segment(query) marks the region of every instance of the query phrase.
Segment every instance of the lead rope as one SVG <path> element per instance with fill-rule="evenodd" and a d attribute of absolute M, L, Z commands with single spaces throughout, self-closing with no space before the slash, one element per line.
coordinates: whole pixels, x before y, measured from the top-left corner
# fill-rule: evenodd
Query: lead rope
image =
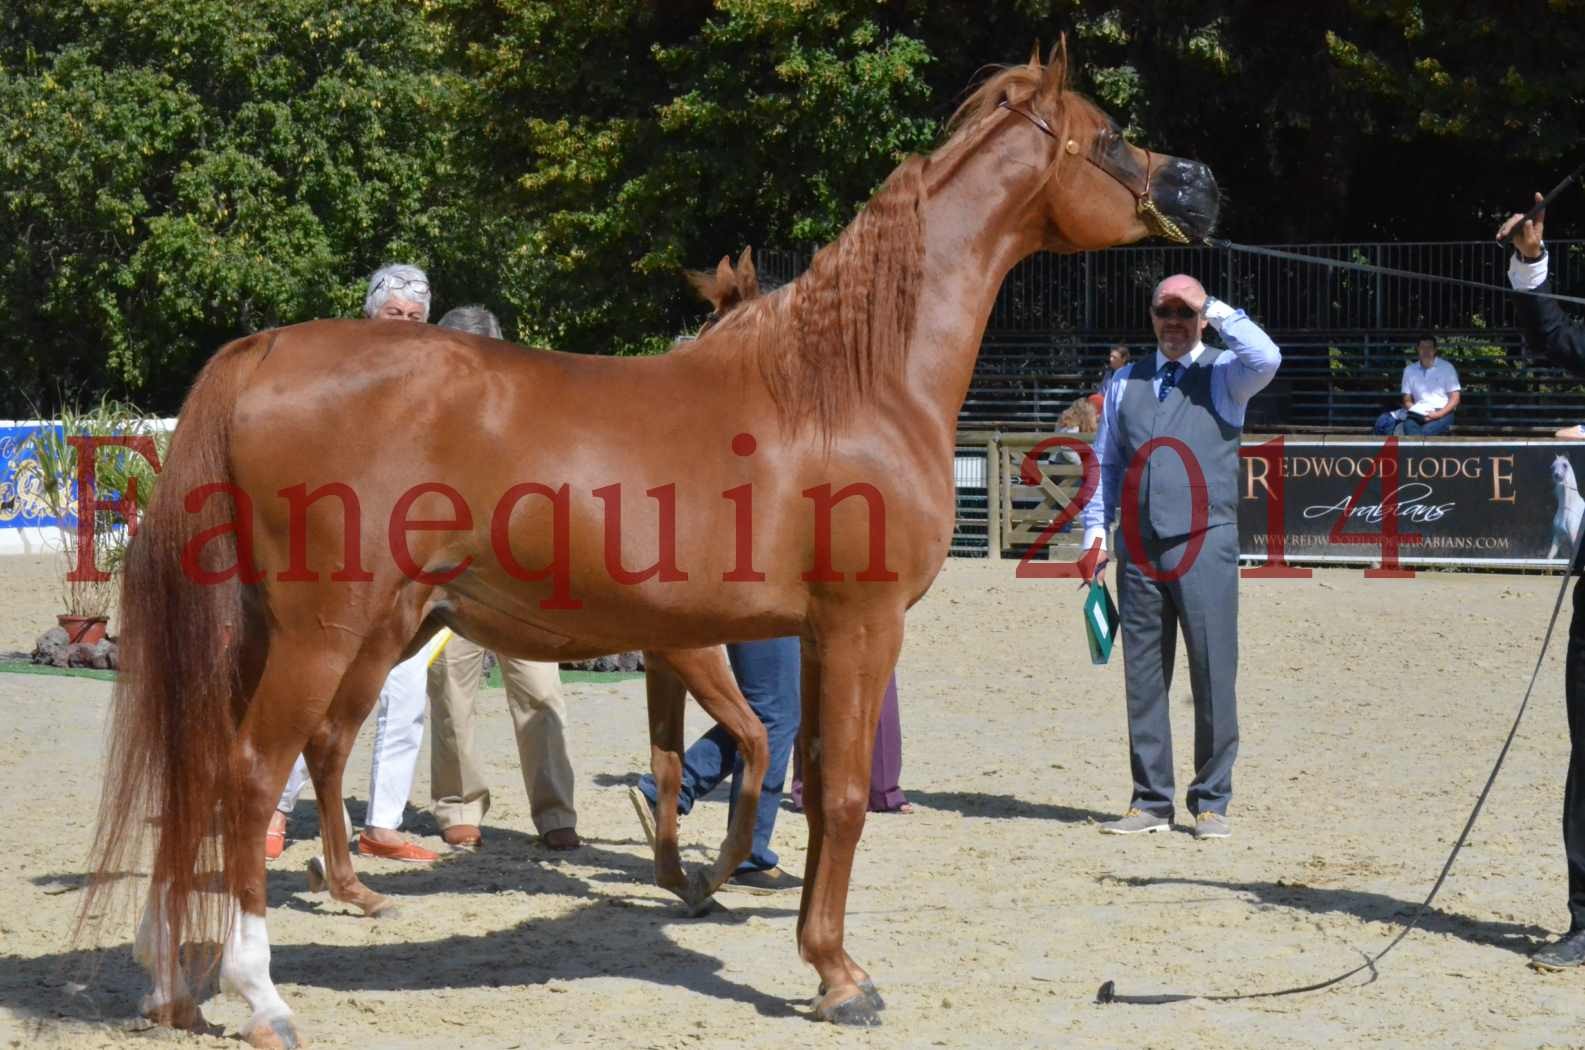
<path fill-rule="evenodd" d="M 1479 815 L 1510 749 L 1530 700 L 1555 628 L 1570 578 L 1578 570 L 1585 528 L 1576 537 L 1569 569 L 1565 571 L 1530 681 L 1512 725 L 1491 771 L 1460 834 L 1429 893 L 1400 933 L 1383 949 L 1356 967 L 1324 981 L 1272 991 L 1229 994 L 1210 994 L 1126 995 L 1117 993 L 1114 980 L 1107 980 L 1100 986 L 1095 1000 L 1098 1004 L 1121 1003 L 1140 1005 L 1152 1005 L 1201 999 L 1209 1001 L 1230 1001 L 1284 996 L 1320 990 L 1337 984 L 1367 969 L 1374 971 L 1376 964 L 1415 929 L 1441 888 Z"/>

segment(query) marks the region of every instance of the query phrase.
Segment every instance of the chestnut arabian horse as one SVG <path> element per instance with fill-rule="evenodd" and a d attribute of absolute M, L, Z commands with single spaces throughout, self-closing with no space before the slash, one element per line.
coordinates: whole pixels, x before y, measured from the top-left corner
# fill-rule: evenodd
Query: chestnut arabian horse
<path fill-rule="evenodd" d="M 849 872 L 863 826 L 873 734 L 910 608 L 943 566 L 954 524 L 954 429 L 993 302 L 1009 268 L 1038 249 L 1077 253 L 1164 235 L 1185 241 L 1211 232 L 1220 197 L 1208 167 L 1130 146 L 1107 115 L 1066 87 L 1066 52 L 995 71 L 961 106 L 940 149 L 903 162 L 841 235 L 791 284 L 735 305 L 699 338 L 658 357 L 622 359 L 531 350 L 428 325 L 368 320 L 322 320 L 254 334 L 218 350 L 189 391 L 154 500 L 131 548 L 122 603 L 124 671 L 114 693 L 107 774 L 85 917 L 122 872 L 140 870 L 145 829 L 153 836 L 148 897 L 133 949 L 154 980 L 143 1011 L 167 1025 L 197 1024 L 196 981 L 212 968 L 252 1009 L 242 1034 L 253 1046 L 299 1046 L 295 1020 L 270 979 L 263 842 L 270 812 L 298 752 L 307 756 L 319 801 L 326 877 L 332 896 L 377 914 L 389 903 L 357 880 L 339 810 L 346 757 L 389 669 L 443 626 L 509 656 L 562 661 L 639 648 L 647 651 L 652 764 L 661 793 L 655 881 L 698 906 L 745 858 L 769 748 L 733 679 L 720 643 L 794 635 L 802 638 L 802 760 L 809 842 L 796 942 L 821 982 L 815 1017 L 856 1025 L 878 1022 L 875 983 L 843 947 Z M 744 744 L 743 797 L 716 864 L 686 880 L 679 860 L 675 811 L 686 691 Z"/>

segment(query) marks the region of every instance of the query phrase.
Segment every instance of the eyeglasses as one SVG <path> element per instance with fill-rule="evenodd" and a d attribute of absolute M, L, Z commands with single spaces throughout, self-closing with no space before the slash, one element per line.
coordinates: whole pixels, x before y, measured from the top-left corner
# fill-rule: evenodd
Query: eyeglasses
<path fill-rule="evenodd" d="M 427 280 L 420 278 L 410 278 L 397 275 L 393 275 L 382 278 L 375 289 L 386 288 L 393 292 L 407 291 L 418 296 L 427 296 L 430 291 L 430 285 Z"/>
<path fill-rule="evenodd" d="M 1195 319 L 1199 312 L 1185 305 L 1176 306 L 1158 305 L 1151 308 L 1154 318 L 1165 320 L 1170 319 L 1186 320 Z"/>

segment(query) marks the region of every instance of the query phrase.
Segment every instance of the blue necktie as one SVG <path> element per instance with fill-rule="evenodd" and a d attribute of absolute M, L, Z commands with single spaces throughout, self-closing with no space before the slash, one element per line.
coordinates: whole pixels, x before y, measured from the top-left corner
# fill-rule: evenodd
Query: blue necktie
<path fill-rule="evenodd" d="M 1158 402 L 1165 401 L 1170 391 L 1175 387 L 1179 372 L 1182 367 L 1177 361 L 1168 361 L 1163 368 L 1158 393 Z"/>

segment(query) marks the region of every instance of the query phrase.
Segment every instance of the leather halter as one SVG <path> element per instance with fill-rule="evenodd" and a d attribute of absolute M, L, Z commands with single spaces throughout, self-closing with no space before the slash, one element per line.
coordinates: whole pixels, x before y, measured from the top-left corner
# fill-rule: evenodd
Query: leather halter
<path fill-rule="evenodd" d="M 1152 232 L 1176 243 L 1187 244 L 1191 240 L 1170 218 L 1160 211 L 1150 196 L 1153 167 L 1151 151 L 1140 146 L 1146 155 L 1144 187 L 1137 190 L 1111 166 L 1086 153 L 1083 159 L 1112 178 L 1134 197 L 1136 204 L 1136 212 Z M 1055 141 L 1062 141 L 1044 118 L 1030 111 L 1016 107 L 1004 98 L 997 107 L 1018 114 Z M 1069 139 L 1062 147 L 1070 154 L 1079 152 L 1076 141 Z"/>

